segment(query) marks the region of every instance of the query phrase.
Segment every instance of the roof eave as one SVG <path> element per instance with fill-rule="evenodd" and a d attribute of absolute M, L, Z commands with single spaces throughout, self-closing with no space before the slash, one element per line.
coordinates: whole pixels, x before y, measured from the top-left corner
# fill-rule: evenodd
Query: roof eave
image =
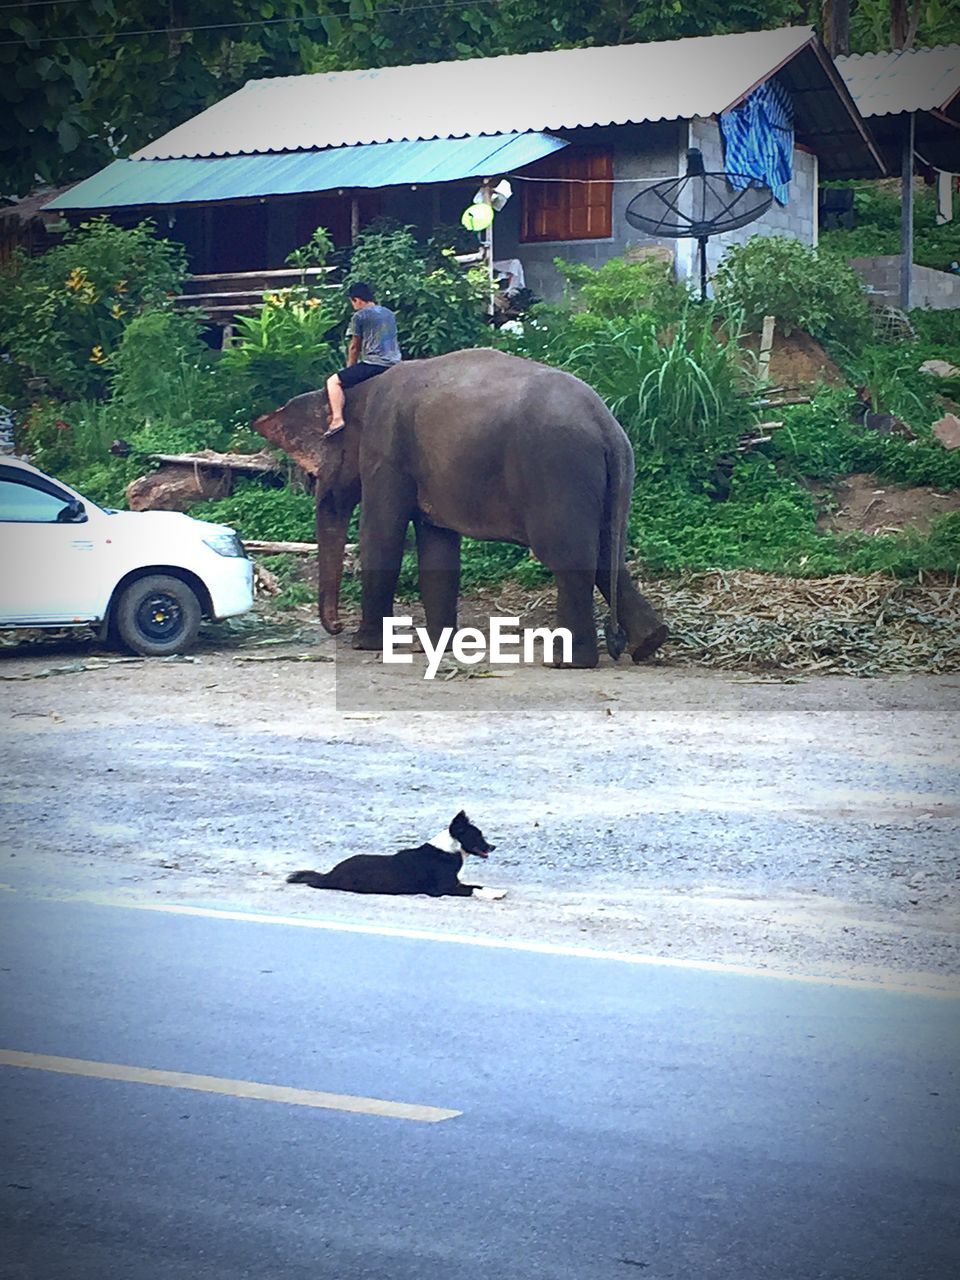
<path fill-rule="evenodd" d="M 887 168 L 882 154 L 859 111 L 841 74 L 830 56 L 818 38 L 814 37 L 807 47 L 812 48 L 820 65 L 835 88 L 851 121 L 867 149 L 880 175 L 886 174 Z M 876 177 L 878 173 L 858 175 Z"/>

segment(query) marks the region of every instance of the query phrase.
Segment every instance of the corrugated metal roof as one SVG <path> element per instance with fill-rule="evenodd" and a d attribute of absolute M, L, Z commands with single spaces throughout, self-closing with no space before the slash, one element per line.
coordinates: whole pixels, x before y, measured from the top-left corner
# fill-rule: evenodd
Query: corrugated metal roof
<path fill-rule="evenodd" d="M 861 114 L 866 118 L 915 111 L 945 110 L 960 91 L 960 44 L 927 49 L 837 57 L 836 63 Z"/>
<path fill-rule="evenodd" d="M 563 140 L 538 133 L 421 141 L 402 141 L 306 152 L 156 160 L 118 160 L 46 206 L 50 209 L 103 209 L 137 205 L 166 205 L 348 189 L 380 188 L 395 185 L 436 183 L 471 177 L 494 176 L 525 165 L 567 145 Z"/>
<path fill-rule="evenodd" d="M 757 32 L 608 47 L 589 48 L 252 81 L 243 88 L 136 153 L 135 159 L 237 155 L 410 140 L 502 134 L 707 116 L 727 110 L 815 39 L 810 26 Z"/>

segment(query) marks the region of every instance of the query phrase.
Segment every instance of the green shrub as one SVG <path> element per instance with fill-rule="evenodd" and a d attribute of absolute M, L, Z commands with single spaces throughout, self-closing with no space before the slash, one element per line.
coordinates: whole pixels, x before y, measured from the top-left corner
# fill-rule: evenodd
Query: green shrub
<path fill-rule="evenodd" d="M 928 309 L 915 309 L 910 312 L 910 318 L 919 340 L 923 345 L 925 358 L 929 358 L 929 349 L 934 348 L 937 355 L 941 351 L 955 363 L 960 363 L 960 308 L 934 310 Z"/>
<path fill-rule="evenodd" d="M 772 463 L 760 457 L 743 460 L 733 472 L 728 500 L 714 502 L 705 492 L 694 492 L 676 475 L 639 480 L 629 525 L 631 549 L 649 569 L 665 571 L 744 568 L 777 572 L 802 572 L 807 559 L 817 549 L 819 538 L 815 525 L 815 510 L 810 495 L 797 482 L 779 475 Z"/>
<path fill-rule="evenodd" d="M 384 233 L 369 230 L 359 234 L 351 256 L 348 281 L 368 281 L 376 292 L 377 301 L 396 312 L 400 347 L 405 358 L 423 358 L 469 347 L 490 345 L 493 335 L 484 315 L 489 286 L 485 271 L 463 271 L 450 252 L 435 244 L 419 246 L 409 226 Z"/>
<path fill-rule="evenodd" d="M 943 412 L 938 392 L 945 388 L 942 380 L 919 370 L 927 354 L 919 343 L 901 342 L 894 345 L 877 344 L 866 347 L 855 357 L 837 353 L 840 363 L 851 385 L 862 390 L 873 412 L 892 412 L 914 427 L 930 426 Z"/>
<path fill-rule="evenodd" d="M 237 319 L 235 340 L 220 358 L 223 370 L 237 375 L 249 393 L 248 412 L 250 419 L 274 409 L 296 395 L 319 388 L 343 361 L 331 342 L 339 317 L 339 306 L 330 289 L 297 287 L 268 295 L 257 314 Z"/>
<path fill-rule="evenodd" d="M 565 279 L 568 289 L 568 303 L 575 309 L 588 311 L 596 317 L 612 320 L 622 319 L 638 311 L 651 312 L 662 325 L 679 319 L 690 299 L 689 289 L 674 279 L 671 266 L 656 259 L 632 261 L 616 256 L 597 268 L 556 258 L 555 265 Z"/>
<path fill-rule="evenodd" d="M 960 450 L 947 450 L 929 430 L 918 429 L 918 439 L 914 441 L 891 435 L 885 436 L 852 421 L 848 413 L 855 397 L 846 391 L 823 391 L 810 404 L 791 407 L 783 411 L 784 427 L 774 432 L 770 443 L 762 446 L 764 453 L 790 475 L 821 479 L 830 479 L 857 472 L 875 473 L 881 481 L 946 489 L 960 488 Z"/>
<path fill-rule="evenodd" d="M 24 415 L 19 433 L 19 447 L 39 468 L 56 476 L 61 475 L 71 464 L 73 456 L 75 424 L 76 417 L 73 406 L 45 398 L 32 404 Z"/>
<path fill-rule="evenodd" d="M 750 397 L 755 384 L 747 357 L 721 329 L 714 308 L 687 302 L 677 321 L 662 332 L 653 313 L 638 311 L 609 318 L 561 307 L 537 307 L 524 323 L 522 336 L 503 338 L 500 344 L 520 354 L 570 371 L 594 388 L 623 426 L 635 448 L 639 469 L 649 465 L 652 458 L 684 456 L 693 472 L 702 473 L 704 462 L 732 446 L 756 416 Z"/>
<path fill-rule="evenodd" d="M 766 315 L 774 315 L 782 332 L 787 336 L 795 328 L 802 328 L 821 341 L 840 345 L 855 353 L 871 339 L 873 328 L 871 313 L 861 281 L 839 256 L 822 249 L 811 248 L 792 238 L 776 236 L 753 236 L 744 244 L 730 246 L 714 274 L 714 290 L 718 301 L 727 314 L 738 312 L 748 329 L 759 330 Z"/>
<path fill-rule="evenodd" d="M 491 585 L 509 578 L 531 586 L 550 579 L 550 574 L 539 562 L 532 560 L 526 547 L 504 542 L 480 542 L 464 537 L 462 544 L 461 590 L 468 591 L 480 586 Z"/>
<path fill-rule="evenodd" d="M 66 396 L 100 395 L 108 388 L 112 370 L 110 361 L 128 324 L 146 308 L 169 305 L 169 296 L 178 292 L 187 267 L 182 247 L 155 237 L 153 224 L 145 221 L 129 231 L 114 226 L 105 218 L 97 218 L 66 234 L 63 243 L 32 259 L 19 254 L 5 267 L 0 282 L 0 326 L 8 352 L 31 375 L 47 379 L 53 391 Z"/>
<path fill-rule="evenodd" d="M 256 480 L 239 480 L 232 494 L 226 498 L 204 502 L 191 509 L 191 514 L 199 518 L 227 524 L 237 529 L 244 538 L 283 541 L 315 541 L 315 500 L 311 495 L 288 488 L 268 488 Z"/>
<path fill-rule="evenodd" d="M 122 425 L 117 430 L 140 454 L 195 451 L 204 448 L 225 449 L 238 425 L 248 417 L 249 394 L 245 385 L 201 339 L 201 321 L 192 315 L 154 309 L 136 318 L 127 328 L 110 363 L 115 371 L 111 402 Z"/>
<path fill-rule="evenodd" d="M 126 489 L 130 482 L 144 473 L 144 467 L 137 457 L 117 458 L 109 457 L 105 459 L 78 466 L 72 466 L 60 477 L 86 497 L 107 508 L 122 509 L 126 507 Z"/>

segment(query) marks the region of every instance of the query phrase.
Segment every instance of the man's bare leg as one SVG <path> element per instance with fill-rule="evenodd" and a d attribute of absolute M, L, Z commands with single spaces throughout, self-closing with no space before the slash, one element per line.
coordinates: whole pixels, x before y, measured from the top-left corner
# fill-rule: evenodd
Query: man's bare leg
<path fill-rule="evenodd" d="M 331 416 L 328 428 L 328 434 L 343 428 L 345 424 L 343 415 L 345 402 L 345 394 L 338 375 L 333 373 L 327 380 L 326 387 Z"/>

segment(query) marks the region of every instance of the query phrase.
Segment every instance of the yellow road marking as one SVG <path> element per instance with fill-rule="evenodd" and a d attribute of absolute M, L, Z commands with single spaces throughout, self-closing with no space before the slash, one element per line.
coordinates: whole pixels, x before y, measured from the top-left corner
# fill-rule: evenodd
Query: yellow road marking
<path fill-rule="evenodd" d="M 209 1093 L 301 1106 L 342 1111 L 429 1123 L 435 1123 L 462 1115 L 458 1111 L 415 1104 L 401 1103 L 367 1097 L 339 1094 L 211 1076 L 0 1049 L 0 1065 Z"/>

